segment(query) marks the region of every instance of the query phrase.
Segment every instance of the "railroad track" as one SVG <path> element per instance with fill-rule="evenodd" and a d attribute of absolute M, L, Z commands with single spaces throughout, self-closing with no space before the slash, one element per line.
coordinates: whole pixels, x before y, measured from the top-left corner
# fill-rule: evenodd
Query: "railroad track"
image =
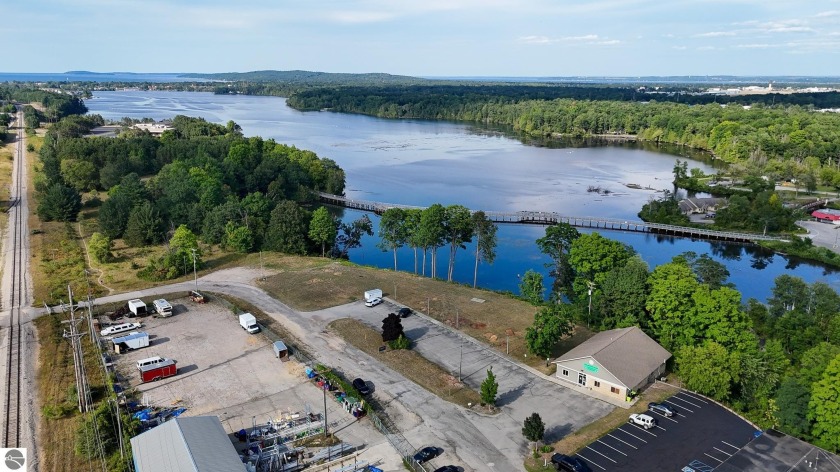
<path fill-rule="evenodd" d="M 11 259 L 11 265 L 5 265 L 10 274 L 8 290 L 9 306 L 3 307 L 9 311 L 9 320 L 6 337 L 7 341 L 3 436 L 3 448 L 21 447 L 22 414 L 21 409 L 22 398 L 23 326 L 21 319 L 22 313 L 21 309 L 25 302 L 25 267 L 26 261 L 24 247 L 25 208 L 23 179 L 24 171 L 23 112 L 18 115 L 19 125 L 19 132 L 13 171 L 13 182 L 10 194 L 9 223 L 9 242 L 12 246 L 6 250 L 6 257 Z"/>

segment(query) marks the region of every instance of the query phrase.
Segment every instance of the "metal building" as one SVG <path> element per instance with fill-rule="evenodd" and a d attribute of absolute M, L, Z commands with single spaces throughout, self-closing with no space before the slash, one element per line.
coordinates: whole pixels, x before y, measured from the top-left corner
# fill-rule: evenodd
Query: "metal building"
<path fill-rule="evenodd" d="M 196 417 L 178 417 L 132 438 L 131 443 L 134 462 L 135 472 L 233 472 L 246 470 L 236 450 L 217 417 L 213 416 L 200 416 Z"/>

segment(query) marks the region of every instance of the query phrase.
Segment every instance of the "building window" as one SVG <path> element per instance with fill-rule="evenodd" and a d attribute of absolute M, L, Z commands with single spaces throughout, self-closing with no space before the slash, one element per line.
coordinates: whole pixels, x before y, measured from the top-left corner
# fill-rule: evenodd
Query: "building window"
<path fill-rule="evenodd" d="M 569 375 L 569 371 L 565 369 L 562 370 L 562 374 L 563 376 L 567 376 Z"/>
<path fill-rule="evenodd" d="M 596 387 L 600 387 L 600 381 L 594 381 L 594 386 Z"/>
<path fill-rule="evenodd" d="M 620 393 L 618 388 L 616 387 L 611 387 L 611 393 L 618 394 Z"/>

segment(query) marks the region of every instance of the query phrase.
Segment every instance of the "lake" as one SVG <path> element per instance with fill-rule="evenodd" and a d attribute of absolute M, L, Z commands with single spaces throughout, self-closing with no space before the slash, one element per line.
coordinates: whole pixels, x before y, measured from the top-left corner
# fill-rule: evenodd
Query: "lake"
<path fill-rule="evenodd" d="M 316 152 L 320 156 L 335 160 L 347 173 L 347 197 L 422 206 L 435 203 L 464 205 L 471 209 L 555 211 L 565 215 L 610 217 L 638 220 L 637 213 L 644 203 L 662 193 L 626 188 L 627 182 L 657 189 L 670 189 L 674 160 L 681 157 L 649 147 L 632 144 L 568 148 L 557 142 L 537 142 L 530 146 L 500 130 L 450 122 L 381 119 L 366 116 L 323 112 L 300 112 L 286 106 L 284 98 L 186 92 L 100 91 L 86 103 L 90 111 L 111 120 L 150 117 L 160 120 L 180 114 L 201 117 L 216 123 L 238 122 L 247 136 L 255 135 Z M 603 231 L 604 235 L 631 245 L 652 268 L 687 250 L 709 255 L 728 266 L 732 281 L 745 296 L 765 301 L 770 295 L 774 277 L 786 273 L 800 277 L 809 282 L 822 281 L 840 289 L 840 278 L 835 271 L 764 252 L 753 247 L 635 233 Z M 545 233 L 539 226 L 499 225 L 497 258 L 493 265 L 480 265 L 478 284 L 489 289 L 518 292 L 518 277 L 530 268 L 545 273 L 544 264 L 549 261 L 538 250 L 534 241 Z M 355 262 L 382 267 L 393 267 L 392 255 L 376 248 L 377 237 L 364 238 L 363 247 L 351 252 L 350 257 Z M 472 247 L 468 246 L 456 259 L 455 280 L 465 283 L 473 283 Z M 406 249 L 399 252 L 399 269 L 413 269 L 413 252 Z M 691 159 L 688 166 L 713 171 L 710 163 Z M 362 214 L 352 210 L 335 210 L 346 219 L 356 219 Z M 439 276 L 444 274 L 448 249 L 439 254 Z M 611 191 L 606 195 L 586 191 L 592 186 Z"/>

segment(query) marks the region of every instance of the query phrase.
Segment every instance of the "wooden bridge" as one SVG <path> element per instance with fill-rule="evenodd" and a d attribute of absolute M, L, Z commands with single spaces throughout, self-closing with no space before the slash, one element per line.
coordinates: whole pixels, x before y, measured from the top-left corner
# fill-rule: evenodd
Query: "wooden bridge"
<path fill-rule="evenodd" d="M 747 242 L 785 240 L 781 237 L 750 233 L 720 231 L 707 229 L 609 218 L 565 216 L 555 212 L 517 211 L 513 212 L 485 211 L 485 215 L 491 220 L 497 223 L 547 225 L 565 223 L 575 227 L 660 234 L 701 239 L 736 242 Z M 321 202 L 338 206 L 381 214 L 388 209 L 392 208 L 415 209 L 424 209 L 424 207 L 370 201 L 350 199 L 342 196 L 318 192 L 318 197 Z"/>

